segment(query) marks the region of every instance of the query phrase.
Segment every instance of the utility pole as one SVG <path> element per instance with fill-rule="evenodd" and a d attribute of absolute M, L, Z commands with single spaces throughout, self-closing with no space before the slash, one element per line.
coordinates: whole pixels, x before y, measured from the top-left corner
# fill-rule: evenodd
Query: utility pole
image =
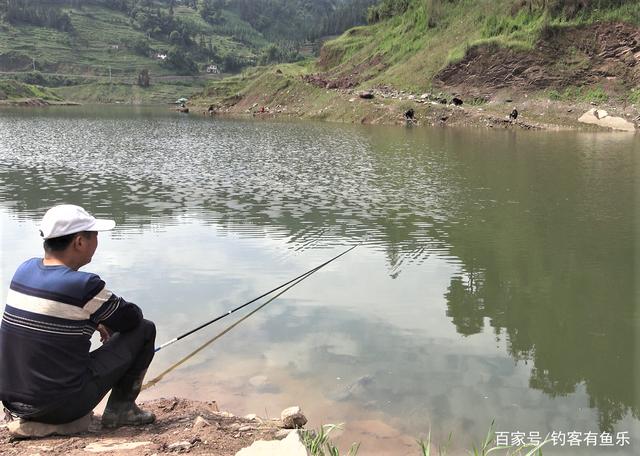
<path fill-rule="evenodd" d="M 109 65 L 109 81 L 111 84 L 112 80 L 111 65 L 110 67 Z"/>
<path fill-rule="evenodd" d="M 32 58 L 33 71 L 36 71 L 35 58 Z"/>

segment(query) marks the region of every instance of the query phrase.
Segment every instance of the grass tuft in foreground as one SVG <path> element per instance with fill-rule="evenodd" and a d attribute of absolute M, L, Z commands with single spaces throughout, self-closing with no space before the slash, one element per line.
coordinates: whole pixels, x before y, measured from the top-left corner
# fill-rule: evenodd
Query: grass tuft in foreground
<path fill-rule="evenodd" d="M 487 456 L 494 453 L 498 453 L 507 456 L 543 456 L 542 447 L 552 440 L 547 439 L 537 444 L 530 443 L 519 446 L 491 446 L 495 441 L 495 432 L 494 425 L 495 421 L 492 421 L 486 436 L 479 446 L 473 445 L 472 450 L 467 452 L 472 456 Z M 341 430 L 343 425 L 328 424 L 321 426 L 318 431 L 312 430 L 305 430 L 301 431 L 302 441 L 312 456 L 340 456 L 340 451 L 329 439 L 330 433 L 336 429 Z M 419 456 L 431 456 L 432 443 L 431 440 L 431 431 L 429 431 L 426 440 L 422 439 L 416 440 L 420 451 Z M 443 446 L 438 446 L 438 456 L 446 456 L 447 452 L 452 440 L 452 433 L 450 433 L 446 442 Z M 356 456 L 361 444 L 355 442 L 344 456 Z"/>
<path fill-rule="evenodd" d="M 341 429 L 342 424 L 329 424 L 321 426 L 318 431 L 309 430 L 304 430 L 301 434 L 304 445 L 308 448 L 312 456 L 340 456 L 339 450 L 329 439 L 329 434 L 336 429 Z M 359 443 L 353 443 L 346 456 L 356 456 L 360 445 Z"/>

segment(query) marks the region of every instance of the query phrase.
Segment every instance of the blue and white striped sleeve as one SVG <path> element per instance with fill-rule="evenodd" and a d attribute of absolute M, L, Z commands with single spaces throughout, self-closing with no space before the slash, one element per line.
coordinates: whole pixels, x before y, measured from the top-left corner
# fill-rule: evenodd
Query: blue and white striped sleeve
<path fill-rule="evenodd" d="M 117 296 L 105 287 L 105 283 L 96 275 L 92 275 L 87 284 L 89 295 L 84 308 L 90 315 L 90 320 L 96 324 L 101 323 L 116 332 L 125 332 L 135 328 L 141 321 L 143 317 L 141 309 L 136 305 L 127 301 L 122 298 Z"/>

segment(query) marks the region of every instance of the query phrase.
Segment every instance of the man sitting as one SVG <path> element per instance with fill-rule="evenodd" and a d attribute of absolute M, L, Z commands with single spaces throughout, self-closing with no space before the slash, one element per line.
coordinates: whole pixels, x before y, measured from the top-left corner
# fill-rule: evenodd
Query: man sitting
<path fill-rule="evenodd" d="M 87 415 L 111 389 L 111 393 L 102 418 L 102 426 L 111 428 L 127 425 L 142 425 L 154 422 L 156 416 L 137 407 L 135 401 L 140 391 L 145 373 L 154 356 L 155 328 L 153 323 L 144 319 L 140 308 L 109 291 L 98 275 L 77 270 L 90 262 L 98 244 L 98 232 L 114 229 L 115 221 L 96 219 L 79 206 L 59 205 L 48 210 L 42 219 L 40 233 L 44 240 L 44 258 L 33 258 L 20 265 L 12 279 L 0 328 L 0 398 L 8 414 L 24 420 L 50 424 L 68 423 Z M 90 338 L 97 329 L 104 345 L 90 353 Z"/>

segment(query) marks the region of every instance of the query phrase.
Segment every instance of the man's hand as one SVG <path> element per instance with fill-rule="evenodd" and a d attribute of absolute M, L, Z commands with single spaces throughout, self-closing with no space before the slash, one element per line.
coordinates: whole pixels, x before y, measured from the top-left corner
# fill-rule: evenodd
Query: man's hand
<path fill-rule="evenodd" d="M 102 343 L 104 343 L 108 341 L 111 336 L 111 331 L 107 327 L 102 324 L 98 324 L 97 329 L 100 334 L 100 339 Z"/>

